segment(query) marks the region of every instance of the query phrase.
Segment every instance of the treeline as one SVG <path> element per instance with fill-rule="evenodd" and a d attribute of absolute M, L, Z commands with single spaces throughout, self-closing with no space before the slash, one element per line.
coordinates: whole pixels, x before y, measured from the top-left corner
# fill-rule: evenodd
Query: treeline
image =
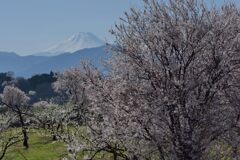
<path fill-rule="evenodd" d="M 15 77 L 13 72 L 6 72 L 4 73 L 0 73 L 0 92 L 2 93 L 5 86 L 8 85 L 12 85 L 17 87 L 26 93 L 31 97 L 31 103 L 33 103 L 42 100 L 48 101 L 54 97 L 58 96 L 57 95 L 57 94 L 52 88 L 52 83 L 56 81 L 55 73 L 53 72 L 48 73 L 50 74 L 43 74 L 33 75 L 33 76 L 29 78 L 19 77 Z"/>

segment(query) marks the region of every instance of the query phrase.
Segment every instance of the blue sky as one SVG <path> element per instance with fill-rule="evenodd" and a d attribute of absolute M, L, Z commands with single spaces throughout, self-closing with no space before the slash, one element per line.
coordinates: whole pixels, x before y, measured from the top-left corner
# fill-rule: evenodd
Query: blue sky
<path fill-rule="evenodd" d="M 111 40 L 108 30 L 117 22 L 119 21 L 119 17 L 122 16 L 124 11 L 128 11 L 130 7 L 134 7 L 135 6 L 140 7 L 142 3 L 142 0 L 0 0 L 0 51 L 13 51 L 23 55 L 39 52 L 67 38 L 73 34 L 79 32 L 92 32 L 102 39 Z M 222 3 L 223 0 L 217 0 L 218 3 Z"/>
<path fill-rule="evenodd" d="M 135 6 L 141 6 L 141 0 L 0 0 L 0 51 L 14 51 L 20 54 L 29 54 L 42 51 L 78 32 L 92 32 L 102 39 L 111 39 L 108 31 L 118 20 L 120 16 L 122 16 L 124 11 L 129 10 L 130 7 Z"/>

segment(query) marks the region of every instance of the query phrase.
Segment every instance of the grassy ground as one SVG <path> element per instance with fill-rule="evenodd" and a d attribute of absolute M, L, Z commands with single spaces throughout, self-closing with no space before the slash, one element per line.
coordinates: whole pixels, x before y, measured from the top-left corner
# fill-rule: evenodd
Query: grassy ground
<path fill-rule="evenodd" d="M 30 148 L 27 150 L 24 149 L 21 142 L 11 147 L 8 151 L 4 160 L 59 160 L 67 156 L 66 148 L 63 143 L 55 141 L 52 141 L 51 136 L 43 136 L 33 132 L 29 134 L 29 140 Z"/>
<path fill-rule="evenodd" d="M 62 143 L 57 141 L 52 141 L 52 137 L 47 132 L 43 134 L 39 134 L 37 129 L 36 131 L 31 131 L 29 135 L 29 140 L 30 148 L 27 150 L 24 149 L 21 142 L 11 147 L 8 151 L 4 159 L 5 160 L 61 160 L 65 157 L 69 157 L 66 150 L 66 146 Z M 230 151 L 231 148 L 223 143 L 218 142 L 220 143 L 214 145 L 214 147 L 210 149 L 209 156 L 207 159 L 216 159 L 216 158 L 211 158 L 214 157 L 219 157 L 217 159 L 221 160 L 232 160 L 227 156 L 223 156 L 229 154 L 231 150 Z M 111 160 L 113 159 L 112 155 L 111 155 L 104 153 L 99 153 L 95 159 L 98 160 Z M 82 160 L 84 156 L 83 152 L 78 154 L 78 160 Z"/>
<path fill-rule="evenodd" d="M 52 137 L 49 133 L 42 131 L 44 132 L 39 133 L 38 134 L 39 130 L 33 130 L 29 132 L 29 144 L 30 146 L 28 150 L 24 149 L 22 142 L 20 142 L 13 146 L 8 150 L 6 155 L 3 160 L 61 160 L 65 157 L 69 157 L 67 152 L 66 147 L 62 142 L 54 141 L 53 142 Z M 103 153 L 99 153 L 95 158 L 97 160 L 113 160 L 112 155 L 107 154 Z M 78 160 L 82 160 L 84 156 L 82 152 L 78 154 Z"/>

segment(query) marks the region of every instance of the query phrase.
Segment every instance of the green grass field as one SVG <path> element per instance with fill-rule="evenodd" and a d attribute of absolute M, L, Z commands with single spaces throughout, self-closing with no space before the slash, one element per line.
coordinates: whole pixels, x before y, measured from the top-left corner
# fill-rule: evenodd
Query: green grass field
<path fill-rule="evenodd" d="M 52 136 L 47 132 L 41 131 L 43 133 L 39 134 L 40 130 L 33 130 L 29 132 L 29 144 L 30 146 L 28 150 L 24 149 L 22 143 L 23 142 L 20 142 L 13 146 L 8 150 L 6 155 L 3 160 L 61 160 L 64 158 L 68 157 L 68 152 L 67 154 L 66 146 L 61 142 L 52 140 Z M 232 160 L 227 156 L 222 156 L 224 155 L 228 155 L 229 151 L 230 152 L 231 148 L 225 144 L 221 142 L 217 144 L 212 148 L 210 150 L 208 159 L 214 159 L 210 157 L 216 157 L 218 154 L 219 160 Z M 97 160 L 111 160 L 113 159 L 112 155 L 105 153 L 100 153 L 94 158 Z M 78 156 L 78 160 L 82 160 L 84 156 L 84 154 L 79 152 Z"/>
<path fill-rule="evenodd" d="M 47 132 L 38 130 L 31 130 L 29 133 L 29 149 L 24 149 L 24 148 L 21 141 L 15 145 L 10 147 L 7 152 L 5 158 L 4 156 L 4 160 L 61 160 L 64 158 L 68 157 L 68 155 L 65 144 L 61 142 L 52 140 L 52 136 Z M 108 154 L 103 153 L 99 153 L 95 158 L 97 160 L 112 160 L 112 156 Z M 78 159 L 81 160 L 83 159 L 84 155 L 81 151 L 78 155 Z"/>
<path fill-rule="evenodd" d="M 50 135 L 48 136 L 43 136 L 34 132 L 29 134 L 29 142 L 30 146 L 28 150 L 24 149 L 21 142 L 11 147 L 8 151 L 4 160 L 59 160 L 67 156 L 67 153 L 66 148 L 63 143 L 55 141 L 52 141 L 52 139 Z"/>

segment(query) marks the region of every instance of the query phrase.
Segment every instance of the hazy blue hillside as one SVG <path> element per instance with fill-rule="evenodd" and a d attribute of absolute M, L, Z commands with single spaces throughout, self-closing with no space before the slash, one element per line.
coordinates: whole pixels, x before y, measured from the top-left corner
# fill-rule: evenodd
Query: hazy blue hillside
<path fill-rule="evenodd" d="M 12 72 L 14 72 L 16 76 L 23 76 L 28 77 L 33 75 L 34 74 L 44 73 L 48 73 L 51 71 L 62 71 L 71 67 L 79 65 L 81 60 L 88 60 L 95 65 L 95 66 L 100 67 L 101 65 L 100 61 L 107 58 L 107 54 L 105 50 L 106 46 L 92 48 L 80 50 L 73 53 L 67 53 L 56 56 L 49 57 L 39 56 L 18 56 L 18 55 L 14 53 L 0 52 L 0 72 L 14 71 Z"/>
<path fill-rule="evenodd" d="M 19 76 L 23 76 L 28 73 L 24 73 L 22 72 L 26 70 L 29 68 L 33 67 L 37 64 L 42 63 L 42 62 L 47 60 L 49 58 L 45 57 L 41 56 L 42 57 L 30 56 L 20 56 L 15 53 L 4 52 L 0 52 L 0 72 L 2 72 L 13 71 L 15 74 Z M 19 73 L 23 73 L 24 74 L 22 75 Z"/>

